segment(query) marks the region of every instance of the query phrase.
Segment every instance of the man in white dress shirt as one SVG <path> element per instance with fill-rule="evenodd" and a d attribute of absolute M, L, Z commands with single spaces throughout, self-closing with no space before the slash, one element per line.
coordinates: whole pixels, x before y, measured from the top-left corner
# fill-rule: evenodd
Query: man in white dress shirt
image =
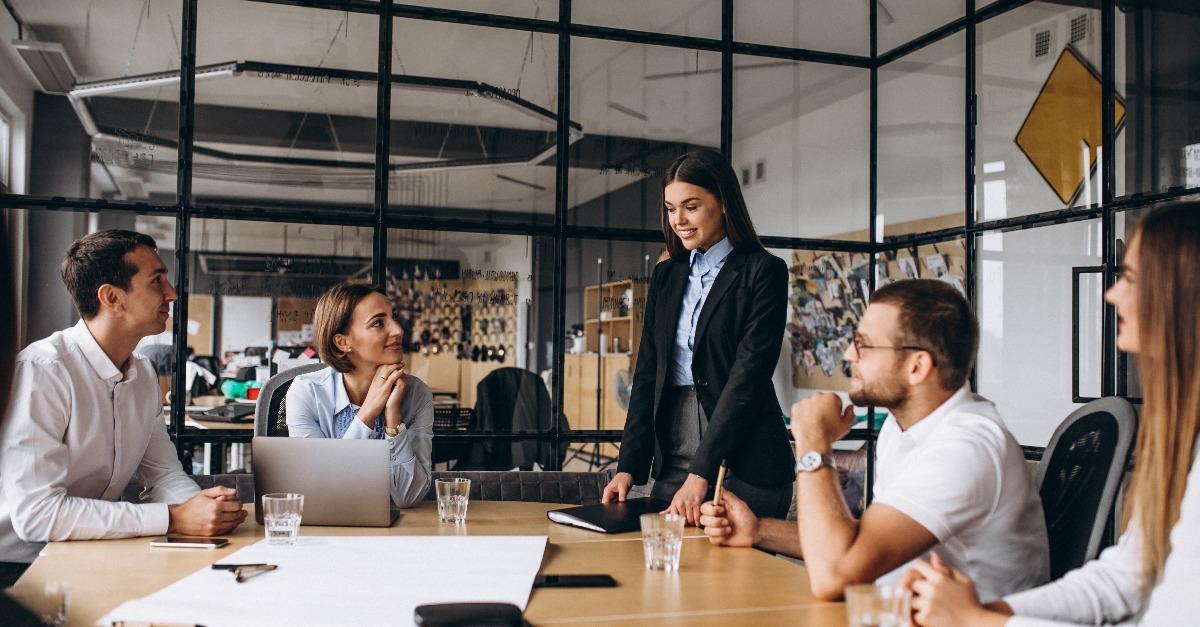
<path fill-rule="evenodd" d="M 121 538 L 169 533 L 212 536 L 229 532 L 247 517 L 232 488 L 217 487 L 202 491 L 184 472 L 163 422 L 157 378 L 148 360 L 132 353 L 142 337 L 162 333 L 176 295 L 152 238 L 131 231 L 109 230 L 87 235 L 72 244 L 59 270 L 82 318 L 76 325 L 31 344 L 18 355 L 10 404 L 0 432 L 0 580 L 0 586 L 13 582 L 48 541 Z M 145 503 L 119 502 L 131 479 L 146 487 Z"/>
<path fill-rule="evenodd" d="M 847 511 L 830 458 L 832 443 L 846 435 L 855 418 L 853 409 L 832 393 L 819 393 L 796 404 L 790 412 L 797 456 L 797 522 L 755 518 L 734 495 L 721 507 L 705 503 L 701 520 L 712 543 L 736 546 L 754 545 L 804 559 L 814 594 L 823 599 L 839 598 L 847 585 L 877 581 L 895 585 L 911 560 L 933 553 L 974 577 L 981 596 L 989 600 L 1040 584 L 1049 576 L 1048 540 L 1041 503 L 1020 449 L 991 402 L 965 388 L 978 345 L 978 326 L 967 302 L 955 288 L 938 280 L 920 279 L 892 283 L 876 290 L 845 354 L 853 373 L 849 395 L 855 405 L 888 408 L 892 413 L 878 433 L 874 500 L 857 521 Z"/>

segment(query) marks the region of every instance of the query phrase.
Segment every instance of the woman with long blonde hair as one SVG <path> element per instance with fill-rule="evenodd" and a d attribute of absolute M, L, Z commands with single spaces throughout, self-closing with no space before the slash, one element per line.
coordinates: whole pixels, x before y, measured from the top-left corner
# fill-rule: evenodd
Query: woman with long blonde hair
<path fill-rule="evenodd" d="M 1144 395 L 1142 422 L 1124 517 L 1125 530 L 1117 544 L 1104 551 L 1099 558 L 1051 583 L 984 606 L 979 603 L 970 579 L 938 562 L 916 564 L 907 581 L 914 593 L 914 620 L 920 625 L 934 627 L 945 625 L 1039 625 L 1136 623 L 1143 625 L 1200 625 L 1200 465 L 1195 464 L 1200 430 L 1200 286 L 1200 202 L 1167 205 L 1147 213 L 1133 232 L 1118 281 L 1106 292 L 1106 300 L 1115 307 L 1119 321 L 1117 345 L 1120 350 L 1138 356 Z"/>

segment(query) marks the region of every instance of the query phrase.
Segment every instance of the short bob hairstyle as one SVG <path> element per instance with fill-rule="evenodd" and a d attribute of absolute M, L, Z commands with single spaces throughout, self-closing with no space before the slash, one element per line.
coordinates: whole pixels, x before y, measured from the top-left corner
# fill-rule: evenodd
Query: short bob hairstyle
<path fill-rule="evenodd" d="M 366 284 L 341 283 L 327 290 L 319 299 L 315 308 L 313 330 L 313 341 L 321 361 L 342 373 L 350 372 L 354 367 L 346 354 L 339 350 L 334 341 L 336 334 L 347 334 L 354 309 L 369 294 L 376 293 L 387 297 L 386 293 L 380 287 Z"/>

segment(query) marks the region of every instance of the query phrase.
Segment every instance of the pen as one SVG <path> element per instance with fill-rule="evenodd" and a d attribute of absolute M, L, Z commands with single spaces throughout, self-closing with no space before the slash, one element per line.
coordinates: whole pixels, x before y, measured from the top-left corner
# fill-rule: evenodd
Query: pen
<path fill-rule="evenodd" d="M 267 566 L 269 564 L 263 563 L 258 563 L 236 564 L 225 563 L 223 564 L 212 564 L 211 568 L 214 570 L 235 570 L 239 568 Z"/>
<path fill-rule="evenodd" d="M 244 583 L 248 578 L 245 574 L 249 573 L 261 573 L 277 569 L 277 565 L 267 564 L 260 564 L 258 565 L 250 565 L 244 566 L 234 569 L 235 579 L 237 583 Z"/>
<path fill-rule="evenodd" d="M 716 482 L 713 501 L 715 505 L 721 506 L 723 483 L 727 469 L 723 462 L 719 468 L 718 476 Z"/>

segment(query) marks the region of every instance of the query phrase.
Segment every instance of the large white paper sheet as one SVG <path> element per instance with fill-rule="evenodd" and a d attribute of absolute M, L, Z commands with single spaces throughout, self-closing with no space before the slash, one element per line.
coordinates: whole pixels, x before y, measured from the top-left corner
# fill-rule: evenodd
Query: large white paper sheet
<path fill-rule="evenodd" d="M 276 563 L 279 569 L 251 576 L 245 583 L 236 583 L 232 573 L 205 568 L 145 598 L 125 602 L 98 622 L 109 626 L 114 621 L 169 622 L 202 625 L 207 627 L 289 625 L 412 625 L 414 607 L 429 603 L 462 602 L 509 602 L 524 610 L 545 549 L 547 536 L 301 536 L 294 546 L 273 546 L 262 540 L 223 559 L 219 563 Z"/>

